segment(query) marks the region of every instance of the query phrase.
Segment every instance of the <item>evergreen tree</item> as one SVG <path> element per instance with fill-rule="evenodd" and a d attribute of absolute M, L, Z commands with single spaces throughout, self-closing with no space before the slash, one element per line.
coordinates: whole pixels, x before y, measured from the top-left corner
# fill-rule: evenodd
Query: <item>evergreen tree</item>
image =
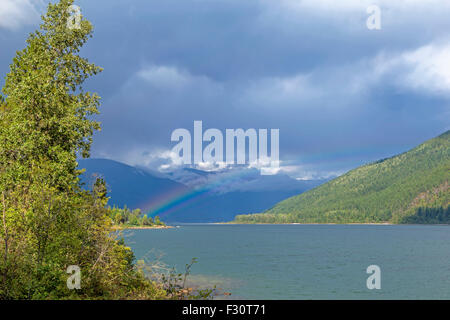
<path fill-rule="evenodd" d="M 69 9 L 74 0 L 61 0 L 55 4 L 50 4 L 39 30 L 29 35 L 25 49 L 17 53 L 8 73 L 0 102 L 0 211 L 2 215 L 0 233 L 0 299 L 46 299 L 78 297 L 97 298 L 130 298 L 138 291 L 139 297 L 152 298 L 164 296 L 164 291 L 145 279 L 135 270 L 132 262 L 134 258 L 130 249 L 115 239 L 111 228 L 112 222 L 105 207 L 107 202 L 106 185 L 102 179 L 97 179 L 92 191 L 83 191 L 80 186 L 77 156 L 88 157 L 94 131 L 100 129 L 99 124 L 90 118 L 98 112 L 99 96 L 83 90 L 82 86 L 85 80 L 101 71 L 99 67 L 79 56 L 80 49 L 92 35 L 93 27 L 89 21 L 82 18 L 80 28 L 68 28 Z M 67 276 L 66 271 L 69 265 L 78 265 L 82 272 L 81 290 L 69 290 L 66 285 Z"/>

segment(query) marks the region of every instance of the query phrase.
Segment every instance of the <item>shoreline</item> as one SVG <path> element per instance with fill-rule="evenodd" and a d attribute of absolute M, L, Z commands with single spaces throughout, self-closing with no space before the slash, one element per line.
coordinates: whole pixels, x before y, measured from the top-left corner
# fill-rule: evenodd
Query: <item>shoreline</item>
<path fill-rule="evenodd" d="M 211 223 L 214 224 L 227 224 L 234 225 L 232 224 L 249 225 L 401 225 L 387 222 L 373 223 L 331 223 L 333 222 L 327 223 L 249 223 L 229 222 L 220 222 L 218 223 Z"/>
<path fill-rule="evenodd" d="M 212 223 L 210 224 L 227 225 L 375 225 L 398 226 L 413 226 L 411 225 L 420 226 L 449 226 L 450 224 L 403 224 L 386 222 L 376 223 L 247 223 L 227 222 L 220 222 L 216 223 Z"/>
<path fill-rule="evenodd" d="M 126 230 L 130 229 L 134 230 L 153 229 L 168 229 L 175 228 L 172 226 L 113 226 L 112 229 L 115 230 Z"/>

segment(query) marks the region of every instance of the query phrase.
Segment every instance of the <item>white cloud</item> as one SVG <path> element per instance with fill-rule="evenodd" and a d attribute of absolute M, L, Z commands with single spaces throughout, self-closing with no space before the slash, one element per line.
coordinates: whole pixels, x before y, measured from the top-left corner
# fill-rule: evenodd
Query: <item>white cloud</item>
<path fill-rule="evenodd" d="M 230 167 L 223 161 L 210 162 L 206 161 L 207 162 L 201 162 L 196 165 L 198 169 L 204 171 L 213 172 L 222 171 Z"/>
<path fill-rule="evenodd" d="M 279 173 L 285 174 L 295 179 L 300 181 L 313 180 L 317 180 L 333 178 L 341 175 L 346 172 L 341 170 L 333 171 L 320 171 L 316 170 L 312 164 L 291 164 L 289 165 L 285 165 L 280 167 Z"/>
<path fill-rule="evenodd" d="M 313 74 L 309 75 L 300 73 L 292 76 L 280 77 L 269 77 L 256 80 L 251 83 L 242 91 L 242 95 L 237 98 L 241 104 L 248 107 L 253 106 L 259 111 L 266 109 L 271 110 L 274 108 L 280 108 L 285 110 L 291 108 L 309 108 L 316 104 L 315 102 L 318 101 L 324 97 L 324 93 L 323 89 L 312 83 L 312 78 Z"/>
<path fill-rule="evenodd" d="M 188 88 L 193 85 L 210 85 L 213 83 L 210 79 L 203 75 L 199 76 L 193 75 L 186 71 L 177 68 L 173 66 L 159 65 L 153 65 L 151 66 L 147 66 L 141 69 L 137 74 L 139 78 L 144 80 L 147 84 L 159 89 L 181 89 Z"/>
<path fill-rule="evenodd" d="M 307 8 L 309 9 L 329 11 L 346 11 L 365 10 L 368 6 L 373 5 L 395 9 L 415 9 L 418 7 L 423 7 L 427 8 L 434 7 L 449 7 L 449 4 L 441 0 L 394 0 L 396 1 L 388 0 L 281 0 L 279 4 L 291 9 L 299 9 L 299 10 Z"/>
<path fill-rule="evenodd" d="M 0 28 L 4 28 L 14 30 L 24 25 L 35 23 L 39 18 L 39 13 L 37 7 L 43 4 L 42 2 L 37 0 L 0 0 Z"/>
<path fill-rule="evenodd" d="M 300 1 L 296 0 L 281 0 L 280 3 L 281 5 L 291 9 L 296 9 L 300 10 L 306 8 L 320 10 L 354 10 L 358 8 L 364 8 L 366 0 L 346 0 L 342 1 L 330 0 L 304 0 Z"/>
<path fill-rule="evenodd" d="M 412 88 L 424 89 L 439 93 L 444 92 L 442 93 L 450 94 L 450 44 L 443 46 L 438 46 L 430 45 L 422 47 L 412 52 L 409 52 L 403 55 L 403 62 L 410 67 L 410 71 L 405 76 L 405 82 Z"/>
<path fill-rule="evenodd" d="M 157 87 L 183 87 L 187 85 L 193 81 L 192 77 L 188 74 L 183 74 L 174 67 L 168 66 L 152 66 L 141 69 L 138 73 L 138 76 L 145 80 L 150 84 Z"/>
<path fill-rule="evenodd" d="M 415 32 L 422 32 L 416 37 L 421 38 L 431 29 L 436 33 L 445 33 L 448 28 L 448 13 L 450 9 L 450 1 L 438 0 L 281 0 L 277 1 L 269 0 L 263 0 L 263 4 L 266 9 L 262 16 L 266 19 L 271 19 L 271 23 L 277 23 L 281 25 L 289 24 L 299 29 L 313 30 L 322 25 L 330 34 L 353 36 L 357 35 L 364 36 L 370 41 L 366 24 L 366 20 L 370 14 L 366 11 L 369 6 L 375 5 L 381 9 L 381 27 L 383 31 L 389 31 L 391 35 L 395 35 L 394 31 L 404 31 L 406 27 Z M 318 20 L 321 24 L 315 24 Z"/>
<path fill-rule="evenodd" d="M 425 91 L 432 94 L 437 94 L 450 95 L 450 43 L 439 44 L 430 44 L 418 48 L 414 50 L 407 51 L 394 55 L 381 54 L 373 60 L 374 68 L 373 77 L 379 80 L 392 77 L 397 86 L 419 91 Z"/>
<path fill-rule="evenodd" d="M 414 49 L 398 52 L 391 52 L 383 51 L 370 58 L 363 58 L 350 64 L 318 69 L 316 73 L 311 73 L 301 85 L 294 86 L 292 92 L 298 92 L 297 96 L 293 95 L 289 97 L 306 100 L 326 101 L 325 96 L 332 95 L 339 101 L 347 101 L 361 98 L 379 85 L 391 86 L 410 90 L 420 94 L 428 94 L 450 96 L 450 41 L 444 42 L 440 41 L 431 43 Z M 291 90 L 280 90 L 283 88 L 272 83 L 273 88 L 277 88 L 276 92 L 283 93 L 289 92 Z M 286 78 L 282 83 L 296 83 Z M 327 72 L 327 77 L 322 76 Z"/>

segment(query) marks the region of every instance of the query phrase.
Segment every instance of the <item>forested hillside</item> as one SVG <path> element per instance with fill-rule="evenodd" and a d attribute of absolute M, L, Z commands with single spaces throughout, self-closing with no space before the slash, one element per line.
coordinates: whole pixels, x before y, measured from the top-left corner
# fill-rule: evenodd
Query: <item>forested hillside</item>
<path fill-rule="evenodd" d="M 286 199 L 264 213 L 258 214 L 237 216 L 235 222 L 244 223 L 355 223 L 383 222 L 402 223 L 450 223 L 449 201 L 450 197 L 449 187 L 450 169 L 450 130 L 443 134 L 422 144 L 415 148 L 402 154 L 357 168 L 327 183 L 300 195 Z"/>

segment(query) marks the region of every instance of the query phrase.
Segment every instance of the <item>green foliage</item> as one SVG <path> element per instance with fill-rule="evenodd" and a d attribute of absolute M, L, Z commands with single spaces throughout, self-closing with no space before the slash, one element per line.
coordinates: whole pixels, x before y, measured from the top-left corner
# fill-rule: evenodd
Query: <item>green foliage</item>
<path fill-rule="evenodd" d="M 185 265 L 185 272 L 183 273 L 177 272 L 175 268 L 171 268 L 165 272 L 160 274 L 161 280 L 163 287 L 167 293 L 169 299 L 178 300 L 208 300 L 219 294 L 215 286 L 211 288 L 199 288 L 187 287 L 187 279 L 191 273 L 191 269 L 194 264 L 197 263 L 197 258 L 192 258 L 191 262 Z M 153 267 L 148 265 L 143 259 L 138 261 L 139 270 L 143 273 L 148 272 L 154 274 Z"/>
<path fill-rule="evenodd" d="M 160 221 L 159 217 L 155 217 L 155 222 L 151 217 L 147 217 L 147 215 L 143 215 L 140 209 L 136 209 L 132 211 L 126 207 L 122 208 L 112 207 L 114 208 L 108 208 L 108 216 L 114 221 L 116 225 L 121 225 L 125 227 L 129 226 L 133 227 L 134 226 L 149 226 L 147 227 L 156 226 L 166 226 L 166 224 Z"/>
<path fill-rule="evenodd" d="M 400 220 L 401 223 L 422 224 L 434 223 L 435 224 L 450 224 L 450 207 L 447 206 L 446 210 L 442 207 L 432 208 L 426 208 L 420 207 L 411 214 L 404 217 Z"/>
<path fill-rule="evenodd" d="M 450 176 L 450 130 L 440 136 L 430 140 L 408 152 L 355 169 L 327 183 L 305 193 L 287 199 L 279 203 L 265 213 L 250 215 L 240 215 L 236 217 L 235 222 L 240 223 L 377 223 L 382 222 L 405 223 L 449 223 L 447 212 L 449 207 L 450 195 L 448 184 Z"/>
<path fill-rule="evenodd" d="M 98 179 L 90 191 L 83 191 L 80 186 L 77 156 L 88 157 L 93 133 L 100 128 L 99 123 L 91 120 L 91 116 L 98 113 L 99 97 L 95 94 L 83 91 L 82 84 L 88 78 L 102 70 L 78 55 L 80 49 L 92 34 L 92 25 L 86 20 L 82 20 L 80 29 L 67 29 L 66 24 L 69 15 L 67 10 L 74 0 L 62 0 L 55 4 L 50 4 L 39 30 L 29 35 L 26 49 L 17 52 L 7 76 L 0 103 L 0 209 L 1 217 L 0 240 L 0 299 L 89 299 L 108 298 L 158 299 L 167 296 L 162 287 L 146 279 L 137 270 L 133 264 L 133 252 L 114 236 L 112 229 L 113 222 L 108 214 L 105 181 Z M 69 290 L 66 285 L 67 276 L 66 271 L 69 265 L 77 265 L 82 269 L 81 290 Z"/>

